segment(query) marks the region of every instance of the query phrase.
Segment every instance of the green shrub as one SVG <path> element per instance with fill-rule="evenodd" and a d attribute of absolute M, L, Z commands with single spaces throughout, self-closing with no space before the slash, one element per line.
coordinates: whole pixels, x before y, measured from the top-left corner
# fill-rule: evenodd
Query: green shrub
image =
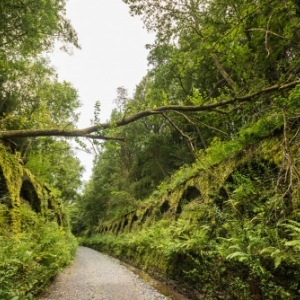
<path fill-rule="evenodd" d="M 42 216 L 38 215 L 23 205 L 20 211 L 22 223 L 22 233 L 15 235 L 6 230 L 5 234 L 0 235 L 0 299 L 5 300 L 30 299 L 44 288 L 55 275 L 65 266 L 70 263 L 75 253 L 77 242 L 76 240 L 67 229 L 60 227 L 55 221 L 48 221 Z"/>

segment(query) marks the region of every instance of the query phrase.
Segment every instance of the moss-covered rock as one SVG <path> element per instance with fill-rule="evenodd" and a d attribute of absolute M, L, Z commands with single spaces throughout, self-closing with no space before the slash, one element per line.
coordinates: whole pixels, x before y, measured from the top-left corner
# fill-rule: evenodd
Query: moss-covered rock
<path fill-rule="evenodd" d="M 64 219 L 61 203 L 52 196 L 51 191 L 36 178 L 22 165 L 16 156 L 11 153 L 0 143 L 0 287 L 0 299 L 31 299 L 33 295 L 41 291 L 54 276 L 66 265 L 70 262 L 74 255 L 77 244 L 75 237 L 70 233 L 70 229 L 63 225 L 67 223 Z"/>

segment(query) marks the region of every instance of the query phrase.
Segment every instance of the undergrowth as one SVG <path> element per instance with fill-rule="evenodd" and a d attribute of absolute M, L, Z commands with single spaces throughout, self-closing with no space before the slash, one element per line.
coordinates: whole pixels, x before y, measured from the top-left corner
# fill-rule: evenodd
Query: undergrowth
<path fill-rule="evenodd" d="M 298 279 L 300 275 L 299 253 L 300 223 L 285 221 L 272 228 L 263 228 L 262 224 L 255 225 L 248 221 L 237 224 L 232 220 L 222 224 L 229 230 L 231 226 L 231 234 L 224 238 L 214 234 L 214 228 L 213 224 L 202 225 L 183 219 L 171 222 L 164 220 L 147 229 L 139 231 L 116 236 L 112 234 L 100 235 L 94 235 L 89 238 L 81 238 L 81 244 L 130 262 L 135 265 L 150 273 L 163 275 L 167 279 L 176 280 L 192 290 L 196 290 L 202 295 L 203 299 L 234 299 L 238 300 L 263 299 L 298 299 L 300 288 Z"/>
<path fill-rule="evenodd" d="M 1 205 L 0 210 L 0 294 L 0 299 L 6 300 L 14 300 L 33 299 L 35 295 L 39 293 L 62 268 L 70 263 L 75 253 L 77 245 L 77 240 L 67 229 L 60 226 L 54 221 L 50 221 L 45 217 L 34 212 L 26 205 L 22 204 L 20 210 L 20 217 L 22 224 L 22 233 L 14 234 L 7 228 L 9 214 L 5 205 Z"/>

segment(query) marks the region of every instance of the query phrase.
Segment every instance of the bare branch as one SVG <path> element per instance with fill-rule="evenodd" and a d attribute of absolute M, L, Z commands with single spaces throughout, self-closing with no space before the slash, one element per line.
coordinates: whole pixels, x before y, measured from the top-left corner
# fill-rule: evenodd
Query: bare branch
<path fill-rule="evenodd" d="M 223 134 L 227 135 L 227 133 L 215 127 L 211 126 L 210 126 L 207 124 L 198 120 L 197 119 L 197 123 L 201 124 L 206 127 L 212 130 L 217 131 Z M 188 116 L 177 111 L 173 111 L 176 113 L 180 115 L 184 118 L 189 122 L 194 125 L 196 125 L 194 121 L 193 122 L 190 118 L 186 117 Z"/>
<path fill-rule="evenodd" d="M 237 85 L 236 84 L 223 67 L 217 54 L 213 54 L 212 56 L 218 70 L 223 77 L 232 89 L 237 89 Z"/>
<path fill-rule="evenodd" d="M 263 31 L 267 33 L 265 34 L 271 34 L 283 39 L 287 39 L 285 37 L 277 33 L 267 29 L 261 28 L 251 28 L 247 30 L 250 31 Z"/>
<path fill-rule="evenodd" d="M 192 151 L 193 153 L 195 149 L 192 142 L 192 138 L 191 138 L 187 135 L 181 130 L 180 129 L 172 120 L 172 119 L 168 117 L 164 112 L 163 115 L 168 121 L 183 138 L 186 139 L 188 144 Z"/>

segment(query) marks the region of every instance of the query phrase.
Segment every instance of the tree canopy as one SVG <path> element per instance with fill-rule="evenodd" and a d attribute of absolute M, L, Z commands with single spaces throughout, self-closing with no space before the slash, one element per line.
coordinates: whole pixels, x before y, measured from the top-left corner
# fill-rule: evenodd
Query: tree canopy
<path fill-rule="evenodd" d="M 66 202 L 71 202 L 73 232 L 86 233 L 131 230 L 135 222 L 144 227 L 147 218 L 152 215 L 153 226 L 130 236 L 121 235 L 98 240 L 117 254 L 124 254 L 147 266 L 151 262 L 166 274 L 178 275 L 213 299 L 219 298 L 254 299 L 299 299 L 299 201 L 300 173 L 299 169 L 300 81 L 300 2 L 295 0 L 123 0 L 128 6 L 132 15 L 141 17 L 147 29 L 156 33 L 154 44 L 147 45 L 149 70 L 137 85 L 133 95 L 129 95 L 125 87 L 117 87 L 114 109 L 108 122 L 99 122 L 99 102 L 95 104 L 94 120 L 88 128 L 77 128 L 79 101 L 77 91 L 70 83 L 60 82 L 45 56 L 58 39 L 66 50 L 73 46 L 79 47 L 77 36 L 65 14 L 65 0 L 31 1 L 5 0 L 0 2 L 0 140 L 10 146 L 20 161 L 52 189 L 52 193 Z M 83 168 L 67 140 L 61 137 L 90 138 L 96 154 L 91 178 L 78 194 Z M 231 278 L 233 283 L 229 288 L 226 278 Z"/>
<path fill-rule="evenodd" d="M 78 117 L 77 109 L 81 106 L 76 89 L 69 82 L 59 82 L 56 72 L 46 57 L 46 53 L 53 49 L 54 45 L 58 40 L 64 50 L 68 51 L 72 47 L 79 47 L 77 35 L 69 20 L 66 18 L 65 1 L 61 0 L 31 1 L 26 0 L 22 1 L 17 0 L 9 1 L 4 0 L 0 4 L 0 130 L 7 133 L 17 130 L 43 130 L 54 127 L 68 129 L 75 128 Z M 6 144 L 10 144 L 28 168 L 43 181 L 56 190 L 57 195 L 66 201 L 73 198 L 81 183 L 80 175 L 84 171 L 78 159 L 74 158 L 74 153 L 67 142 L 50 137 L 41 139 L 29 138 L 22 138 L 16 139 L 12 135 L 8 139 L 1 137 Z M 72 172 L 66 171 L 72 164 Z"/>
<path fill-rule="evenodd" d="M 200 152 L 204 151 L 217 141 L 228 141 L 245 131 L 251 136 L 258 123 L 264 124 L 262 130 L 266 136 L 274 134 L 278 131 L 288 133 L 299 121 L 299 74 L 299 50 L 297 46 L 299 35 L 299 5 L 297 1 L 224 1 L 220 0 L 210 1 L 190 0 L 186 1 L 124 0 L 129 6 L 131 14 L 141 16 L 147 29 L 156 33 L 156 41 L 151 45 L 147 45 L 150 70 L 137 86 L 133 96 L 128 96 L 122 87 L 117 90 L 117 109 L 112 113 L 111 120 L 105 123 L 96 122 L 92 127 L 70 131 L 50 131 L 45 134 L 83 136 L 108 140 L 101 146 L 100 153 L 96 160 L 86 203 L 90 208 L 100 201 L 104 205 L 97 215 L 102 218 L 113 216 L 112 210 L 119 214 L 133 207 L 135 202 L 147 197 L 161 181 L 169 177 L 177 169 L 196 160 Z M 126 142 L 116 144 L 113 139 Z M 27 133 L 11 132 L 20 135 Z M 123 204 L 126 198 L 129 205 Z M 101 191 L 96 190 L 101 186 Z"/>
<path fill-rule="evenodd" d="M 82 137 L 105 140 L 100 149 L 101 154 L 96 160 L 101 168 L 120 167 L 123 171 L 113 179 L 121 192 L 123 187 L 134 198 L 141 198 L 148 194 L 154 186 L 178 167 L 197 158 L 197 152 L 207 148 L 216 140 L 229 140 L 243 128 L 249 128 L 262 118 L 269 117 L 280 120 L 286 131 L 294 125 L 298 120 L 299 50 L 297 44 L 299 37 L 299 6 L 297 1 L 242 1 L 216 1 L 190 0 L 186 1 L 124 0 L 129 6 L 132 15 L 141 16 L 147 29 L 156 33 L 156 41 L 151 45 L 147 45 L 150 70 L 137 86 L 134 95 L 129 96 L 123 87 L 118 88 L 116 102 L 117 107 L 108 122 L 100 123 L 96 117 L 91 127 L 76 129 L 77 115 L 75 111 L 80 105 L 76 91 L 70 84 L 58 82 L 54 71 L 38 53 L 50 50 L 57 36 L 67 47 L 70 43 L 79 48 L 76 33 L 65 17 L 64 1 L 44 2 L 40 7 L 30 2 L 3 3 L 2 38 L 1 57 L 2 57 L 0 138 L 17 141 L 19 150 L 25 155 L 31 144 L 39 137 Z M 16 30 L 12 30 L 12 24 L 8 12 L 13 6 L 13 15 L 16 21 Z M 39 18 L 32 19 L 33 13 L 43 19 L 42 26 L 38 27 Z M 45 12 L 51 3 L 51 13 L 44 17 Z M 106 156 L 106 151 L 109 164 L 102 162 Z M 115 145 L 115 141 L 127 142 Z"/>
<path fill-rule="evenodd" d="M 299 56 L 297 44 L 299 32 L 298 18 L 299 8 L 296 1 L 289 1 L 281 5 L 281 1 L 261 1 L 257 3 L 252 1 L 160 1 L 126 0 L 133 15 L 141 15 L 148 30 L 156 31 L 157 39 L 153 45 L 149 45 L 149 64 L 153 67 L 148 75 L 151 86 L 147 92 L 147 105 L 129 115 L 127 110 L 120 120 L 114 121 L 113 126 L 122 126 L 149 115 L 173 111 L 182 112 L 216 111 L 218 109 L 233 110 L 238 109 L 239 113 L 235 114 L 235 118 L 257 115 L 252 108 L 271 107 L 260 103 L 264 102 L 276 104 L 274 95 L 280 95 L 298 85 L 298 68 Z M 19 131 L 0 132 L 0 137 L 43 136 L 80 136 L 97 139 L 112 139 L 103 133 L 104 129 L 111 127 L 110 122 L 83 129 L 69 130 L 62 126 L 33 129 L 26 127 Z M 78 46 L 76 35 L 69 25 L 62 12 L 52 16 L 58 23 L 56 28 L 49 14 L 44 26 L 49 22 L 47 30 L 59 30 L 59 37 L 67 42 L 71 41 Z M 48 36 L 42 36 L 37 33 L 35 39 L 43 41 L 44 45 L 52 45 L 47 39 L 53 40 Z M 63 4 L 59 1 L 54 8 Z M 29 17 L 24 13 L 24 18 Z"/>

